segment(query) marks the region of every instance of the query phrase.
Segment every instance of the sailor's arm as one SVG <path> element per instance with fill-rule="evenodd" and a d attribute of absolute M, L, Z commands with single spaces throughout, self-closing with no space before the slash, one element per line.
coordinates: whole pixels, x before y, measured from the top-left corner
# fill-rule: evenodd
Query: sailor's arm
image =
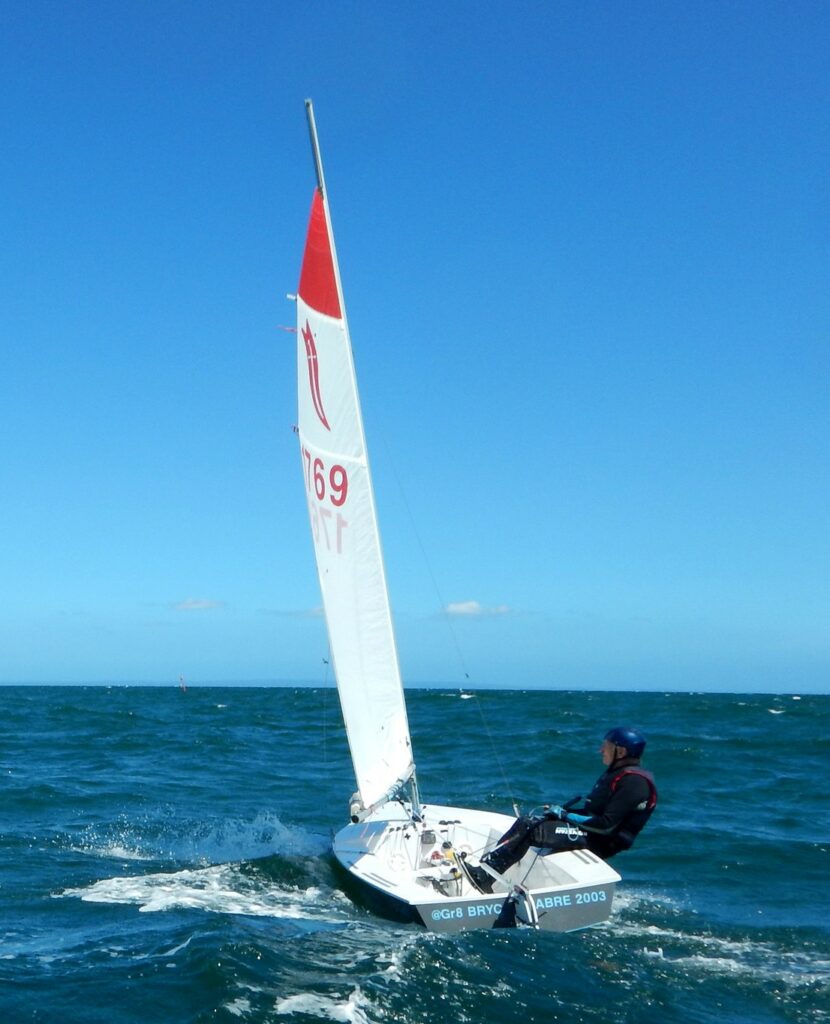
<path fill-rule="evenodd" d="M 603 811 L 595 814 L 585 813 L 589 808 L 584 808 L 577 812 L 571 811 L 565 812 L 564 819 L 590 832 L 606 834 L 616 831 L 622 822 L 644 802 L 649 800 L 651 794 L 649 785 L 644 778 L 634 775 L 627 775 L 622 778 L 607 803 Z"/>

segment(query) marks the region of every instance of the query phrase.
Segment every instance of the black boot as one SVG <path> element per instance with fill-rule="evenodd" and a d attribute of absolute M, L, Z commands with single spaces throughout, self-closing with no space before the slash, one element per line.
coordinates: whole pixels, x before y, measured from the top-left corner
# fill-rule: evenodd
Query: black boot
<path fill-rule="evenodd" d="M 481 866 L 465 865 L 468 874 L 473 883 L 480 892 L 487 893 L 492 893 L 494 880 Z"/>
<path fill-rule="evenodd" d="M 500 875 L 514 862 L 503 849 L 498 849 L 481 856 L 480 865 L 487 865 Z M 484 893 L 492 893 L 496 879 L 482 866 L 465 865 L 474 884 Z"/>
<path fill-rule="evenodd" d="M 515 862 L 517 858 L 511 856 L 512 850 L 508 850 L 507 846 L 503 846 L 484 854 L 480 859 L 480 863 L 486 864 L 499 874 L 503 874 Z"/>

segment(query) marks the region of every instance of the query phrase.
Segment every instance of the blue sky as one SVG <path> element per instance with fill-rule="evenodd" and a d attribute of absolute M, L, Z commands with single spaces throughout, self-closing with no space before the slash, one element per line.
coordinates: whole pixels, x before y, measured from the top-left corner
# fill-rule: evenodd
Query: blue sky
<path fill-rule="evenodd" d="M 830 674 L 828 519 L 828 5 L 821 3 L 358 4 L 354 3 L 49 3 L 5 4 L 0 15 L 0 188 L 0 682 L 324 681 L 326 645 L 295 437 L 295 339 L 278 328 L 291 321 L 313 178 L 302 99 L 314 97 L 353 341 L 405 680 L 489 686 L 827 691 Z"/>

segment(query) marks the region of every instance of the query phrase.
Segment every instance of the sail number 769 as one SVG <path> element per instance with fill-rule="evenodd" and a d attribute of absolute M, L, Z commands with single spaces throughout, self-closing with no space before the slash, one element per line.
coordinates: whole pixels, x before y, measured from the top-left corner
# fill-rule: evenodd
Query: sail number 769
<path fill-rule="evenodd" d="M 333 465 L 326 475 L 326 468 L 322 460 L 318 457 L 313 459 L 309 450 L 303 447 L 302 452 L 306 465 L 306 482 L 309 492 L 313 491 L 319 502 L 326 498 L 327 492 L 332 505 L 339 508 L 345 503 L 348 492 L 348 478 L 345 468 L 340 465 Z"/>
<path fill-rule="evenodd" d="M 321 534 L 327 549 L 333 549 L 339 554 L 342 550 L 343 531 L 348 524 L 339 510 L 335 516 L 332 510 L 327 507 L 328 503 L 338 510 L 345 504 L 348 493 L 348 476 L 345 468 L 337 463 L 327 468 L 321 457 L 312 457 L 311 452 L 303 445 L 302 452 L 305 465 L 306 486 L 310 496 L 314 496 L 319 504 L 311 502 L 310 507 L 315 543 L 320 542 Z M 329 524 L 334 517 L 333 528 L 330 534 Z"/>

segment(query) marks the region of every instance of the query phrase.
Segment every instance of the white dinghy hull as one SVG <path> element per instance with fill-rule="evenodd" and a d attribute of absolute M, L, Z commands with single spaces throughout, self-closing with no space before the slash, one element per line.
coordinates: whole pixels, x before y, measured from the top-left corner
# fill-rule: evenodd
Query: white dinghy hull
<path fill-rule="evenodd" d="M 601 923 L 609 917 L 619 875 L 606 863 L 585 849 L 548 854 L 533 849 L 504 876 L 510 887 L 495 881 L 493 894 L 481 893 L 455 864 L 463 853 L 475 860 L 507 830 L 515 819 L 491 812 L 432 805 L 421 807 L 422 821 L 413 821 L 408 806 L 389 802 L 358 823 L 347 824 L 333 839 L 333 853 L 356 895 L 372 910 L 392 919 L 417 923 L 432 931 L 451 932 L 482 928 L 529 926 L 556 932 L 573 931 Z"/>

